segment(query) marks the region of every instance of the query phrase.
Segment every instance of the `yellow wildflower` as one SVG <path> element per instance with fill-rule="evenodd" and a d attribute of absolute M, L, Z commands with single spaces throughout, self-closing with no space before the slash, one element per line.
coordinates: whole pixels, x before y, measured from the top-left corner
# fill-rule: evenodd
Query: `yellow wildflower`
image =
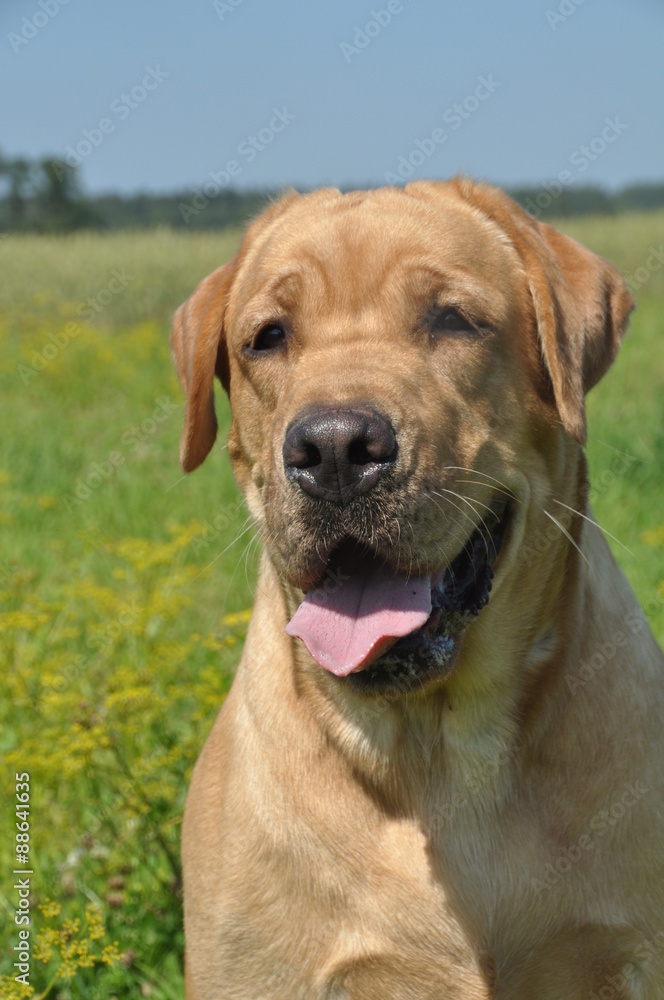
<path fill-rule="evenodd" d="M 96 940 L 104 937 L 104 930 L 102 912 L 100 907 L 96 904 L 89 904 L 86 908 L 85 915 L 88 935 L 91 940 Z"/>
<path fill-rule="evenodd" d="M 41 494 L 37 500 L 37 506 L 42 510 L 52 509 L 58 506 L 58 502 L 56 498 L 49 494 Z"/>
<path fill-rule="evenodd" d="M 3 1000 L 27 1000 L 34 995 L 34 990 L 32 986 L 17 982 L 13 977 L 2 975 L 0 978 L 0 995 Z"/>
<path fill-rule="evenodd" d="M 657 528 L 648 530 L 642 534 L 642 538 L 645 543 L 654 546 L 664 546 L 664 525 Z"/>
<path fill-rule="evenodd" d="M 101 953 L 101 961 L 104 963 L 109 965 L 114 964 L 119 961 L 120 955 L 118 948 L 118 942 L 116 941 L 111 944 L 106 946 Z"/>
<path fill-rule="evenodd" d="M 252 609 L 246 609 L 241 611 L 225 615 L 221 620 L 222 625 L 226 627 L 233 628 L 238 626 L 245 625 L 249 622 L 252 613 Z"/>
<path fill-rule="evenodd" d="M 61 909 L 61 904 L 51 900 L 47 897 L 44 903 L 40 904 L 39 908 L 41 912 L 46 919 L 54 918 L 60 915 Z"/>

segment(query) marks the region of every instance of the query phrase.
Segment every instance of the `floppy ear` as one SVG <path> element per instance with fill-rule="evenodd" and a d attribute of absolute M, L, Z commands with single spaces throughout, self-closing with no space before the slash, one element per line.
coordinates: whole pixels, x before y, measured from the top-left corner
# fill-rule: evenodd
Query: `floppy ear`
<path fill-rule="evenodd" d="M 586 440 L 586 423 L 584 397 L 609 368 L 617 353 L 634 303 L 621 275 L 615 268 L 571 238 L 534 219 L 498 189 L 465 181 L 456 181 L 460 193 L 496 222 L 511 239 L 525 266 L 537 323 L 540 351 L 551 382 L 556 406 L 563 425 L 573 438 L 583 445 Z"/>
<path fill-rule="evenodd" d="M 583 445 L 586 440 L 586 422 L 584 396 L 603 376 L 617 355 L 634 303 L 621 275 L 615 268 L 580 244 L 549 226 L 533 220 L 535 231 L 534 257 L 528 268 L 531 292 L 536 314 L 542 354 L 552 382 L 556 404 L 563 424 L 573 438 Z"/>
<path fill-rule="evenodd" d="M 182 467 L 187 472 L 194 471 L 204 460 L 213 446 L 217 433 L 217 423 L 214 405 L 213 378 L 217 375 L 228 394 L 230 385 L 230 367 L 224 327 L 224 319 L 234 276 L 250 246 L 259 246 L 269 233 L 271 225 L 300 197 L 294 190 L 269 206 L 250 226 L 235 258 L 213 272 L 199 284 L 192 295 L 175 313 L 170 338 L 170 345 L 175 366 L 186 397 L 186 415 L 181 441 L 180 456 Z"/>
<path fill-rule="evenodd" d="M 235 264 L 232 260 L 216 270 L 202 281 L 191 296 L 175 313 L 169 342 L 176 369 L 186 397 L 186 411 L 180 451 L 181 465 L 186 472 L 191 472 L 201 464 L 213 446 L 217 432 L 217 423 L 214 405 L 213 379 L 215 372 L 228 392 L 230 375 L 224 328 L 224 316 Z"/>

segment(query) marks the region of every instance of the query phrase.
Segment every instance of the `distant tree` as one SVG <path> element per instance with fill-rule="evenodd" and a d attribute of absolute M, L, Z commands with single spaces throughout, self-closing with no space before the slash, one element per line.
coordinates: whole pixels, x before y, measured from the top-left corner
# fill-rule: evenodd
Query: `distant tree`
<path fill-rule="evenodd" d="M 39 162 L 40 182 L 36 193 L 35 206 L 39 222 L 39 228 L 51 231 L 71 231 L 76 229 L 97 227 L 101 221 L 91 204 L 85 198 L 82 192 L 76 168 L 62 169 L 62 163 L 52 158 L 45 158 Z"/>
<path fill-rule="evenodd" d="M 80 228 L 100 227 L 102 221 L 93 205 L 83 194 L 76 170 L 62 165 L 59 161 L 49 157 L 34 162 L 22 157 L 9 158 L 0 154 L 0 226 L 11 231 L 69 231 Z"/>
<path fill-rule="evenodd" d="M 619 210 L 632 210 L 647 211 L 661 207 L 663 200 L 663 187 L 661 183 L 650 182 L 631 185 L 625 188 L 617 194 L 616 198 Z"/>
<path fill-rule="evenodd" d="M 106 194 L 91 198 L 84 194 L 77 169 L 53 157 L 32 161 L 24 157 L 8 158 L 0 154 L 0 229 L 11 231 L 67 232 L 83 228 L 108 229 L 141 229 L 162 226 L 178 229 L 215 231 L 229 227 L 241 227 L 260 212 L 277 192 L 266 190 L 241 190 L 225 189 L 209 196 L 198 188 L 170 194 L 139 193 L 132 195 Z M 592 214 L 611 214 L 628 210 L 649 211 L 664 206 L 664 183 L 657 182 L 634 184 L 617 193 L 608 193 L 600 187 L 567 185 L 554 181 L 540 186 L 513 188 L 509 193 L 536 217 L 544 219 Z"/>
<path fill-rule="evenodd" d="M 5 198 L 8 216 L 8 227 L 12 229 L 21 229 L 25 227 L 27 211 L 31 199 L 34 195 L 35 172 L 34 165 L 24 158 L 8 159 L 0 155 L 0 175 L 6 182 L 6 194 Z"/>
<path fill-rule="evenodd" d="M 8 203 L 11 221 L 20 229 L 25 219 L 27 204 L 33 192 L 34 176 L 34 170 L 27 160 L 20 158 L 13 161 L 9 164 L 10 189 L 8 197 Z"/>

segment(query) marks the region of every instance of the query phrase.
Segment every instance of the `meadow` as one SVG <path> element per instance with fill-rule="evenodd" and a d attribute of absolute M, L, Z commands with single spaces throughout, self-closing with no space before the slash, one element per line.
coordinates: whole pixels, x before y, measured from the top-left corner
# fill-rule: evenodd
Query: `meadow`
<path fill-rule="evenodd" d="M 174 1000 L 183 996 L 179 827 L 189 775 L 233 675 L 251 608 L 257 550 L 223 445 L 230 417 L 221 389 L 217 395 L 221 439 L 204 467 L 184 478 L 177 461 L 184 402 L 170 360 L 167 339 L 172 312 L 203 276 L 234 253 L 240 233 L 196 234 L 159 230 L 152 232 L 5 237 L 0 240 L 0 386 L 3 410 L 0 449 L 0 748 L 2 755 L 0 841 L 0 996 L 5 1000 L 21 997 L 99 1000 L 134 997 Z M 560 221 L 558 226 L 606 257 L 630 276 L 638 304 L 623 350 L 608 376 L 588 397 L 592 506 L 661 643 L 664 633 L 664 268 L 658 259 L 664 212 Z M 15 981 L 17 853 L 30 857 L 30 987 Z M 27 850 L 16 852 L 16 774 L 29 774 L 29 802 Z"/>

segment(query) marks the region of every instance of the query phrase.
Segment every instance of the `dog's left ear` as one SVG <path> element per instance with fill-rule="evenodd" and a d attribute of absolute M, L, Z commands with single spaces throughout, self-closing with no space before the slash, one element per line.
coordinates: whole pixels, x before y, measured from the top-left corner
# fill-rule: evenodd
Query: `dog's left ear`
<path fill-rule="evenodd" d="M 563 425 L 576 441 L 585 445 L 587 433 L 584 397 L 606 372 L 617 355 L 634 302 L 619 271 L 573 239 L 560 233 L 550 226 L 533 220 L 534 230 L 531 249 L 535 253 L 529 269 L 530 288 L 538 324 L 541 351 L 552 382 L 557 408 Z"/>
<path fill-rule="evenodd" d="M 224 317 L 236 262 L 232 261 L 220 267 L 202 281 L 190 297 L 175 313 L 169 342 L 176 369 L 186 397 L 186 411 L 180 451 L 181 465 L 186 472 L 191 472 L 202 463 L 213 446 L 218 431 L 214 403 L 213 379 L 216 373 L 227 392 L 229 387 L 229 366 L 224 329 Z"/>
<path fill-rule="evenodd" d="M 584 397 L 609 368 L 617 353 L 634 303 L 618 270 L 571 238 L 536 220 L 498 189 L 465 181 L 456 181 L 460 193 L 496 222 L 513 242 L 524 263 L 529 283 L 538 330 L 540 351 L 551 382 L 557 410 L 564 427 L 575 440 L 582 444 L 586 442 L 586 423 Z"/>

